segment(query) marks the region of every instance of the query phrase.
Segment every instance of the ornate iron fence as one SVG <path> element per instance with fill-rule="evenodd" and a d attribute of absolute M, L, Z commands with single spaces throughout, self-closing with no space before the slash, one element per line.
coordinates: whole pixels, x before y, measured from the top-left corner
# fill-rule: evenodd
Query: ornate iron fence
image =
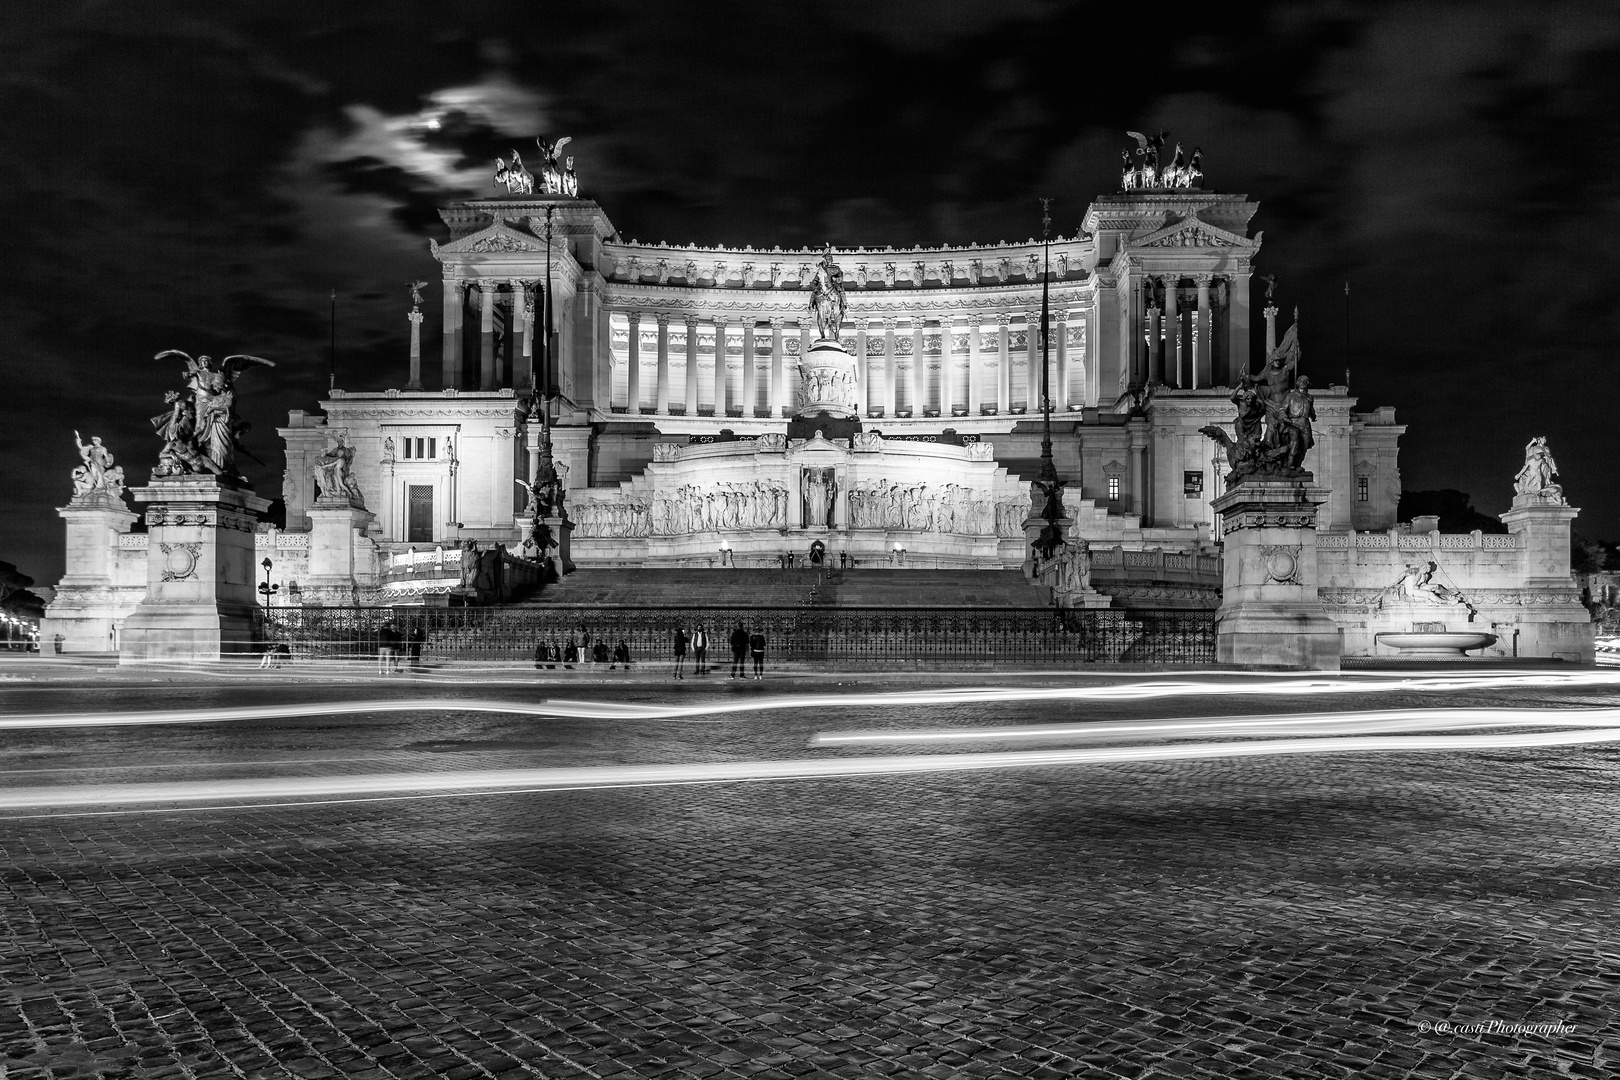
<path fill-rule="evenodd" d="M 901 667 L 948 668 L 961 665 L 1066 668 L 1092 663 L 1179 665 L 1214 663 L 1214 612 L 1193 610 L 1068 610 L 1012 608 L 710 607 L 641 607 L 598 605 L 552 605 L 516 608 L 293 608 L 258 612 L 261 640 L 288 644 L 295 659 L 360 659 L 376 656 L 380 630 L 388 625 L 407 637 L 417 634 L 422 661 L 469 660 L 518 662 L 532 659 L 538 644 L 563 647 L 589 633 L 592 640 L 605 639 L 611 648 L 624 639 L 635 662 L 670 660 L 674 628 L 705 628 L 714 640 L 710 658 L 719 663 L 729 651 L 728 637 L 737 624 L 766 635 L 768 662 L 849 667 Z"/>

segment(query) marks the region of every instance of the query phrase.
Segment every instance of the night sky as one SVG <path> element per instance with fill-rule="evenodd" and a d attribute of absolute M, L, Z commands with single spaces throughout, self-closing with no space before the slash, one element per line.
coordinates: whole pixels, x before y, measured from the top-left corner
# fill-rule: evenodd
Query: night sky
<path fill-rule="evenodd" d="M 598 201 L 626 239 L 745 245 L 978 243 L 1038 235 L 1040 195 L 1055 196 L 1055 227 L 1071 235 L 1092 196 L 1117 189 L 1119 152 L 1132 128 L 1203 146 L 1207 185 L 1258 199 L 1265 240 L 1256 272 L 1278 275 L 1278 305 L 1302 308 L 1303 369 L 1316 383 L 1341 382 L 1346 362 L 1344 281 L 1351 281 L 1350 384 L 1363 409 L 1392 404 L 1407 425 L 1400 461 L 1406 489 L 1462 488 L 1485 513 L 1505 511 L 1528 438 L 1547 435 L 1583 533 L 1620 539 L 1620 505 L 1606 415 L 1617 400 L 1618 272 L 1607 267 L 1620 234 L 1620 4 L 1074 4 L 1008 0 L 990 2 L 477 4 L 375 2 L 246 4 L 61 3 L 11 4 L 0 27 L 0 207 L 8 248 L 0 263 L 0 351 L 11 392 L 0 463 L 10 504 L 0 521 L 0 555 L 48 585 L 59 577 L 75 430 L 104 437 L 135 485 L 144 483 L 160 445 L 148 421 L 180 381 L 177 363 L 150 359 L 159 349 L 258 354 L 279 364 L 240 385 L 259 493 L 280 496 L 279 425 L 290 408 L 312 408 L 327 384 L 328 292 L 338 290 L 338 386 L 358 391 L 404 384 L 409 280 L 438 278 L 427 239 L 445 237 L 436 206 L 489 192 L 494 156 L 569 134 L 583 194 Z M 437 372 L 439 331 L 435 310 L 424 327 L 425 371 Z"/>

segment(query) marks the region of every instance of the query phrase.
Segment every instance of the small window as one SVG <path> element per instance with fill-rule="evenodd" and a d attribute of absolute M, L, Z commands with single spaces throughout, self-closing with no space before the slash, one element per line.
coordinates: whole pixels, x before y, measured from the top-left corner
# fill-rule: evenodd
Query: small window
<path fill-rule="evenodd" d="M 1368 476 L 1358 476 L 1356 481 L 1357 485 L 1357 500 L 1361 502 L 1369 501 L 1369 491 L 1370 485 Z"/>
<path fill-rule="evenodd" d="M 1120 478 L 1116 476 L 1110 476 L 1108 479 L 1108 501 L 1112 503 L 1118 502 L 1120 497 Z"/>
<path fill-rule="evenodd" d="M 408 437 L 403 439 L 404 459 L 436 459 L 436 438 Z"/>

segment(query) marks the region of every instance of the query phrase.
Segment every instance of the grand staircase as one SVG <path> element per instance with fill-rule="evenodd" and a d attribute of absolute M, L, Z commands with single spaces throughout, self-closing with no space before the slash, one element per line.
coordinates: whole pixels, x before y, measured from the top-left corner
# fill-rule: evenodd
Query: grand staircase
<path fill-rule="evenodd" d="M 743 568 L 687 569 L 582 569 L 549 586 L 524 606 L 595 605 L 705 607 L 994 607 L 1043 608 L 1049 605 L 1046 589 L 1026 582 L 1020 571 L 976 571 L 808 568 L 787 570 Z"/>

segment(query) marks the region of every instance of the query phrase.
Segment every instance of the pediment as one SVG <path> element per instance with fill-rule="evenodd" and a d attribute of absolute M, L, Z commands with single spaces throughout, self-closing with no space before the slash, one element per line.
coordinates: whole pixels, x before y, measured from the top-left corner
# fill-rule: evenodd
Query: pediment
<path fill-rule="evenodd" d="M 430 247 L 435 257 L 446 254 L 524 252 L 539 252 L 543 250 L 544 244 L 531 233 L 513 227 L 500 217 L 496 217 L 489 226 L 479 231 L 442 245 L 430 240 Z"/>
<path fill-rule="evenodd" d="M 1132 248 L 1181 248 L 1185 247 L 1206 248 L 1251 248 L 1256 242 L 1238 234 L 1203 221 L 1194 213 L 1190 213 L 1185 217 L 1139 238 L 1132 238 L 1131 243 Z"/>

